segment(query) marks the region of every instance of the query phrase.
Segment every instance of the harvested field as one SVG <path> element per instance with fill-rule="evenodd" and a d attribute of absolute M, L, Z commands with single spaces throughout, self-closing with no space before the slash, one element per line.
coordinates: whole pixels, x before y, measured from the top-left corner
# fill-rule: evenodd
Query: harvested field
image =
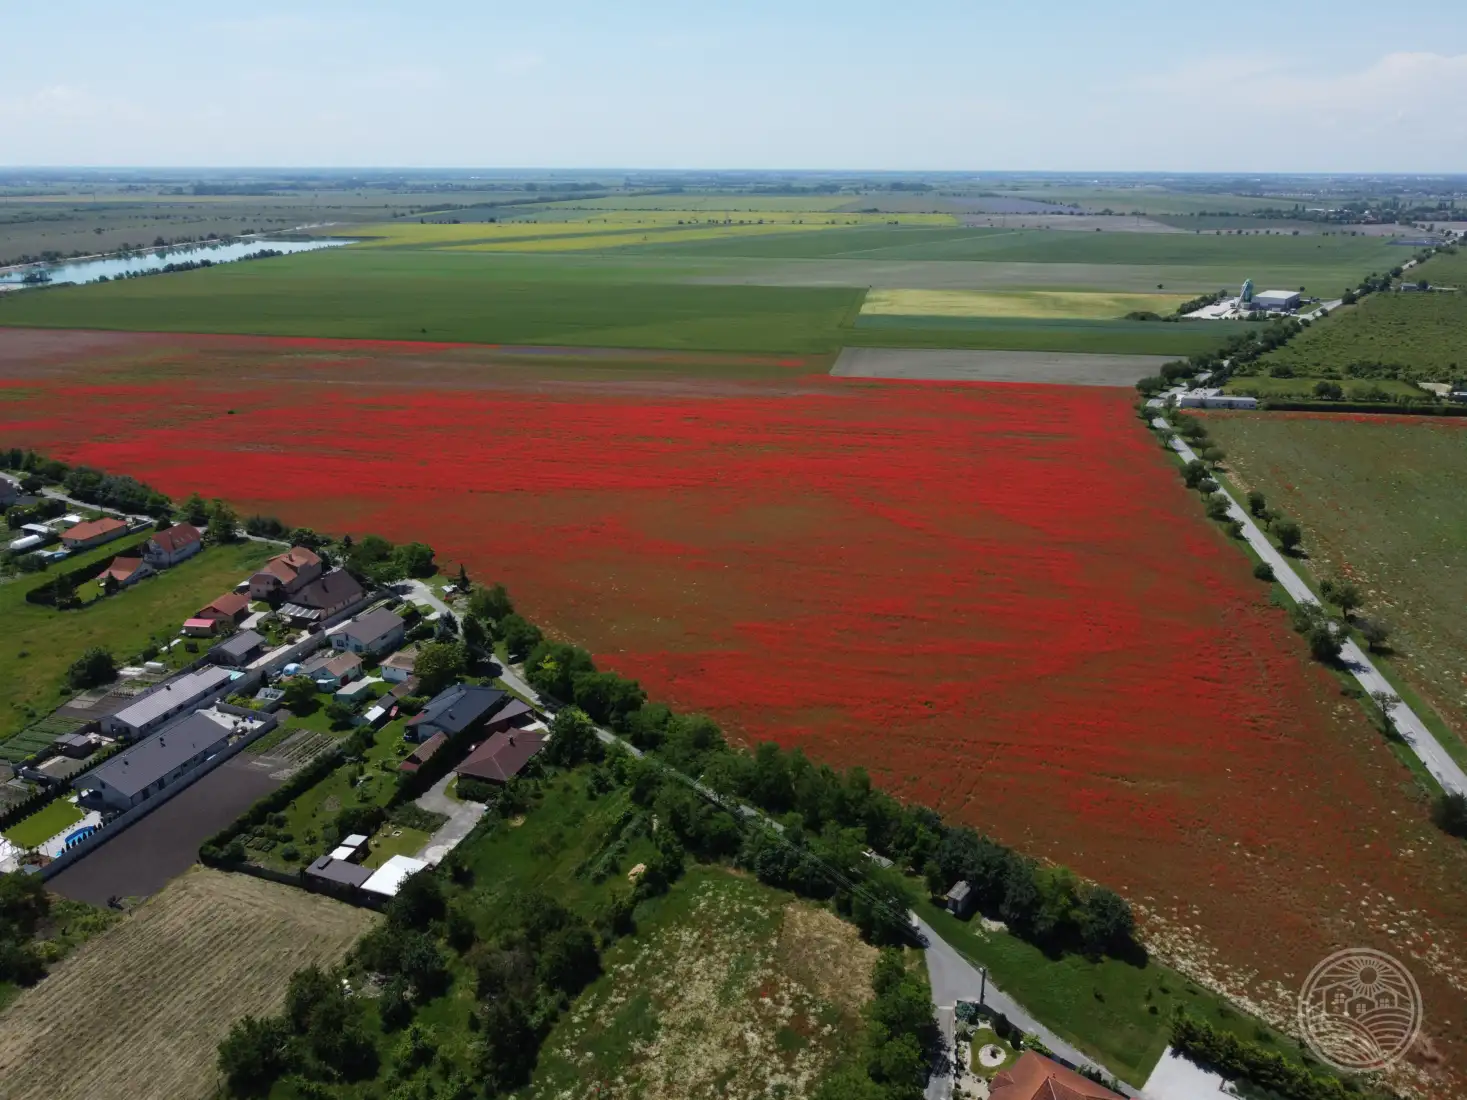
<path fill-rule="evenodd" d="M 140 477 L 174 496 L 196 491 L 319 529 L 431 542 L 445 568 L 505 582 L 524 611 L 677 707 L 710 713 L 741 741 L 773 739 L 836 765 L 864 764 L 877 784 L 1115 886 L 1142 909 L 1145 934 L 1164 955 L 1279 1019 L 1291 1009 L 1300 976 L 1342 942 L 1376 946 L 1408 960 L 1432 1008 L 1432 1038 L 1449 1062 L 1467 1063 L 1466 848 L 1429 825 L 1419 791 L 1353 701 L 1309 658 L 1237 547 L 1211 526 L 1133 410 L 1134 392 L 1105 387 L 886 382 L 759 366 L 653 371 L 638 363 L 498 362 L 492 349 L 210 337 L 115 336 L 112 352 L 0 367 L 0 385 L 26 394 L 0 403 L 0 437 Z"/>
<path fill-rule="evenodd" d="M 833 1064 L 844 1064 L 856 1054 L 861 1026 L 859 1010 L 870 997 L 876 949 L 862 943 L 855 928 L 828 912 L 798 901 L 782 904 L 779 893 L 720 869 L 696 870 L 635 939 L 621 940 L 605 960 L 607 973 L 582 996 L 548 1040 L 527 1098 L 616 1097 L 668 1100 L 715 1095 L 736 1100 L 759 1100 L 772 1095 L 798 1100 L 809 1096 Z"/>
<path fill-rule="evenodd" d="M 839 377 L 884 379 L 1040 383 L 1044 384 L 1129 387 L 1142 377 L 1156 374 L 1168 356 L 1115 355 L 918 349 L 846 348 L 840 355 L 830 373 Z"/>
<path fill-rule="evenodd" d="M 93 850 L 49 881 L 50 888 L 61 895 L 103 907 L 111 897 L 146 897 L 156 893 L 195 862 L 200 844 L 242 814 L 249 806 L 284 782 L 274 761 L 242 753 L 219 766 L 112 839 Z"/>
<path fill-rule="evenodd" d="M 1187 300 L 1185 295 L 1058 291 L 1002 292 L 877 289 L 868 294 L 860 310 L 863 315 L 1117 319 L 1135 311 L 1148 311 L 1163 315 L 1174 313 L 1176 307 Z"/>
<path fill-rule="evenodd" d="M 303 965 L 335 962 L 375 921 L 375 915 L 320 896 L 253 878 L 201 869 L 190 874 L 76 952 L 39 985 L 22 993 L 0 1017 L 0 1076 L 6 1100 L 184 1100 L 215 1095 L 217 1045 L 237 1017 L 278 1011 L 288 976 Z"/>

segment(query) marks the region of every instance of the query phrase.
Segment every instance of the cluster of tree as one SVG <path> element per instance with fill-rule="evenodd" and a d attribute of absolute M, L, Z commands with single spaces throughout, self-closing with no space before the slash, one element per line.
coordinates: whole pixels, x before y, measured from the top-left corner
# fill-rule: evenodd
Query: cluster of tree
<path fill-rule="evenodd" d="M 1208 306 L 1213 305 L 1227 297 L 1229 292 L 1223 288 L 1218 291 L 1204 294 L 1182 303 L 1176 308 L 1175 313 L 1179 317 L 1195 312 Z"/>
<path fill-rule="evenodd" d="M 865 1008 L 864 1068 L 852 1068 L 825 1080 L 815 1094 L 816 1100 L 919 1100 L 923 1096 L 930 1067 L 941 1042 L 932 1014 L 930 989 L 922 965 L 910 966 L 901 950 L 883 949 L 873 971 L 872 985 L 875 995 Z"/>
<path fill-rule="evenodd" d="M 96 281 L 101 283 L 134 279 L 176 273 L 181 273 L 210 268 L 229 260 L 217 261 L 203 258 L 195 260 L 174 261 L 157 268 L 142 269 L 122 272 L 113 276 L 101 275 Z M 237 261 L 256 260 L 274 258 L 285 255 L 283 251 L 266 248 L 237 257 Z"/>
<path fill-rule="evenodd" d="M 219 1047 L 218 1066 L 230 1093 L 237 1096 L 265 1096 L 279 1079 L 288 1075 L 298 1080 L 331 1083 L 361 1081 L 377 1075 L 378 1055 L 365 1023 L 365 1005 L 343 987 L 341 976 L 312 965 L 295 973 L 288 984 L 284 1009 L 279 1015 L 259 1017 L 247 1016 L 235 1023 Z"/>
<path fill-rule="evenodd" d="M 63 479 L 64 488 L 69 495 L 85 502 L 130 513 L 142 513 L 157 517 L 168 516 L 171 511 L 171 503 L 166 496 L 129 476 L 106 474 L 90 467 L 78 466 L 69 470 Z"/>
<path fill-rule="evenodd" d="M 464 624 L 464 636 L 471 648 L 476 645 L 487 650 L 495 640 L 502 640 L 511 659 L 519 661 L 526 659 L 530 653 L 543 639 L 540 630 L 517 613 L 503 585 L 498 583 L 487 586 L 477 585 L 469 587 L 470 594 L 467 614 Z M 460 585 L 468 586 L 468 578 L 460 566 Z"/>
<path fill-rule="evenodd" d="M 237 515 L 228 504 L 217 498 L 206 501 L 196 492 L 183 501 L 178 510 L 185 521 L 202 530 L 209 541 L 215 544 L 224 544 L 237 540 L 239 523 Z"/>
<path fill-rule="evenodd" d="M 1178 1052 L 1202 1068 L 1213 1071 L 1230 1080 L 1245 1083 L 1250 1094 L 1257 1091 L 1286 1100 L 1361 1100 L 1362 1096 L 1383 1095 L 1363 1093 L 1358 1083 L 1313 1073 L 1303 1066 L 1292 1063 L 1276 1051 L 1246 1040 L 1179 1011 L 1172 1023 L 1171 1045 Z"/>
<path fill-rule="evenodd" d="M 10 448 L 3 452 L 5 464 L 9 469 L 32 475 L 45 484 L 60 484 L 70 468 L 64 463 L 38 454 L 31 450 L 22 450 L 18 448 Z"/>
<path fill-rule="evenodd" d="M 67 682 L 70 687 L 80 690 L 99 686 L 112 682 L 116 677 L 116 663 L 110 651 L 102 647 L 91 647 L 69 666 L 67 672 Z"/>
<path fill-rule="evenodd" d="M 1343 624 L 1337 623 L 1321 605 L 1310 603 L 1297 603 L 1291 609 L 1291 622 L 1294 630 L 1302 636 L 1309 648 L 1312 657 L 1324 663 L 1332 663 L 1338 660 L 1346 633 Z"/>
<path fill-rule="evenodd" d="M 1467 795 L 1454 792 L 1444 792 L 1435 798 L 1432 808 L 1432 820 L 1443 831 L 1453 836 L 1467 839 Z"/>
<path fill-rule="evenodd" d="M 0 875 L 0 983 L 9 982 L 25 986 L 32 985 L 46 974 L 45 963 L 32 941 L 36 931 L 49 912 L 50 900 L 39 875 L 15 873 Z"/>
<path fill-rule="evenodd" d="M 381 584 L 391 583 L 408 578 L 431 577 L 436 571 L 433 548 L 418 542 L 395 545 L 379 536 L 369 534 L 355 541 L 349 535 L 340 540 L 344 567 L 358 579 Z"/>
<path fill-rule="evenodd" d="M 42 497 L 31 505 L 16 505 L 6 510 L 6 522 L 9 529 L 16 530 L 29 523 L 40 523 L 64 514 L 66 506 L 62 501 L 49 497 Z"/>
<path fill-rule="evenodd" d="M 1134 939 L 1135 920 L 1127 902 L 1106 887 L 1082 881 L 1066 868 L 1042 865 L 966 827 L 947 829 L 940 847 L 925 869 L 930 890 L 939 894 L 956 881 L 967 881 L 981 911 L 1005 922 L 1017 934 L 1049 951 L 1078 951 L 1095 958 L 1105 955 L 1132 957 L 1139 951 Z"/>

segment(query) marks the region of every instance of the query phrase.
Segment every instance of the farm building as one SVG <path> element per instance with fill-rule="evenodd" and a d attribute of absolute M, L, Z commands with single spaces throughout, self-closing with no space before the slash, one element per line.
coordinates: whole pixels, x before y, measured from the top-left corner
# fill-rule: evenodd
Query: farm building
<path fill-rule="evenodd" d="M 527 730 L 511 730 L 497 733 L 490 737 L 453 770 L 459 775 L 503 784 L 518 774 L 524 767 L 544 746 L 546 739 L 540 732 Z"/>
<path fill-rule="evenodd" d="M 445 689 L 432 699 L 422 710 L 407 723 L 407 737 L 420 743 L 441 732 L 451 737 L 479 727 L 502 707 L 507 697 L 506 692 L 482 686 L 459 684 Z"/>
<path fill-rule="evenodd" d="M 1284 312 L 1297 310 L 1301 300 L 1301 294 L 1295 291 L 1269 290 L 1254 295 L 1251 304 L 1254 309 L 1273 312 Z"/>
<path fill-rule="evenodd" d="M 405 681 L 412 675 L 417 657 L 417 647 L 410 647 L 398 651 L 382 661 L 379 670 L 384 679 L 393 683 L 401 683 Z"/>
<path fill-rule="evenodd" d="M 158 728 L 169 719 L 222 693 L 236 674 L 227 669 L 209 666 L 176 677 L 157 686 L 115 714 L 103 719 L 105 732 L 137 739 Z"/>
<path fill-rule="evenodd" d="M 78 524 L 62 535 L 62 542 L 69 550 L 86 549 L 112 540 L 125 534 L 128 528 L 126 523 L 112 517 L 104 517 L 99 519 Z"/>
<path fill-rule="evenodd" d="M 395 648 L 402 643 L 405 631 L 405 622 L 389 608 L 380 608 L 353 619 L 330 636 L 333 649 L 348 651 L 359 654 L 377 655 Z"/>
<path fill-rule="evenodd" d="M 1016 1062 L 993 1077 L 990 1083 L 989 1094 L 991 1100 L 1121 1100 L 1118 1094 L 1048 1058 L 1031 1051 L 1025 1051 Z"/>
<path fill-rule="evenodd" d="M 297 546 L 268 560 L 260 570 L 251 576 L 249 583 L 249 593 L 252 598 L 266 600 L 278 596 L 291 594 L 322 576 L 322 563 L 319 556 L 305 547 Z"/>
<path fill-rule="evenodd" d="M 348 573 L 343 570 L 335 570 L 296 591 L 280 609 L 281 613 L 294 620 L 308 623 L 327 619 L 351 606 L 363 598 L 365 594 L 360 584 Z"/>
<path fill-rule="evenodd" d="M 266 640 L 262 635 L 252 630 L 238 633 L 217 645 L 210 652 L 211 659 L 218 664 L 231 667 L 242 667 L 246 665 L 263 650 Z"/>
<path fill-rule="evenodd" d="M 1212 408 L 1257 409 L 1258 401 L 1255 397 L 1223 393 L 1222 389 L 1206 388 L 1185 391 L 1176 397 L 1176 406 L 1183 408 Z"/>
<path fill-rule="evenodd" d="M 140 741 L 136 745 L 74 781 L 73 786 L 83 792 L 81 803 L 117 811 L 125 811 L 147 800 L 184 777 L 200 764 L 226 747 L 232 729 L 203 714 L 195 714 Z"/>
<path fill-rule="evenodd" d="M 187 559 L 202 549 L 202 533 L 190 523 L 181 523 L 157 533 L 144 544 L 142 552 L 144 560 L 155 569 L 166 568 Z"/>
<path fill-rule="evenodd" d="M 442 733 L 436 733 L 420 745 L 406 758 L 399 765 L 399 771 L 407 773 L 414 773 L 438 752 L 447 741 L 447 736 Z"/>

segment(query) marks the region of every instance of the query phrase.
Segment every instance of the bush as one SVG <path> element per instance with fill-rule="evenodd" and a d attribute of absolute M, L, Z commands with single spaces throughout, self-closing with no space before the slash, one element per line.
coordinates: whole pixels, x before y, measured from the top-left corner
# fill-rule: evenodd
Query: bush
<path fill-rule="evenodd" d="M 116 678 L 116 667 L 114 659 L 107 649 L 100 647 L 94 647 L 89 649 L 68 668 L 67 679 L 69 686 L 78 689 L 85 689 L 109 683 Z"/>
<path fill-rule="evenodd" d="M 1253 574 L 1257 579 L 1272 582 L 1275 578 L 1275 573 L 1273 567 L 1267 561 L 1261 561 L 1254 565 Z"/>
<path fill-rule="evenodd" d="M 1434 800 L 1431 814 L 1433 822 L 1442 830 L 1453 836 L 1467 838 L 1467 797 L 1460 793 L 1443 793 Z"/>

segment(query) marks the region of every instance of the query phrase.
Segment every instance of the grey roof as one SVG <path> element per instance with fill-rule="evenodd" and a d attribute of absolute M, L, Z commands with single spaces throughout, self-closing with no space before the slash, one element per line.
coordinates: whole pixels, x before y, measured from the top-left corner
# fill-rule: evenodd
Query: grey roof
<path fill-rule="evenodd" d="M 360 886 L 375 873 L 372 869 L 340 859 L 334 859 L 328 854 L 316 860 L 304 872 L 309 876 L 352 887 Z"/>
<path fill-rule="evenodd" d="M 230 732 L 227 728 L 201 714 L 193 714 L 179 722 L 140 741 L 132 748 L 104 763 L 76 782 L 83 787 L 93 787 L 95 780 L 103 781 L 124 796 L 131 798 L 156 781 L 195 757 L 223 746 Z"/>
<path fill-rule="evenodd" d="M 213 652 L 224 658 L 234 660 L 242 660 L 246 657 L 256 648 L 264 644 L 266 639 L 256 631 L 248 630 L 236 634 L 214 647 Z"/>
<path fill-rule="evenodd" d="M 298 591 L 292 597 L 292 603 L 310 609 L 320 609 L 339 606 L 360 598 L 364 593 L 360 584 L 347 572 L 339 569 L 326 574 Z"/>
<path fill-rule="evenodd" d="M 415 730 L 427 729 L 452 734 L 459 733 L 493 713 L 507 697 L 504 691 L 476 685 L 457 684 L 436 695 L 409 724 Z"/>
<path fill-rule="evenodd" d="M 209 666 L 174 678 L 160 685 L 135 702 L 117 712 L 114 717 L 118 721 L 136 727 L 146 726 L 180 705 L 185 705 L 202 698 L 226 684 L 233 675 L 232 671 L 214 666 Z"/>
<path fill-rule="evenodd" d="M 389 608 L 380 608 L 352 619 L 340 632 L 345 635 L 355 639 L 364 646 L 369 646 L 390 634 L 395 629 L 404 627 L 404 621 Z"/>

